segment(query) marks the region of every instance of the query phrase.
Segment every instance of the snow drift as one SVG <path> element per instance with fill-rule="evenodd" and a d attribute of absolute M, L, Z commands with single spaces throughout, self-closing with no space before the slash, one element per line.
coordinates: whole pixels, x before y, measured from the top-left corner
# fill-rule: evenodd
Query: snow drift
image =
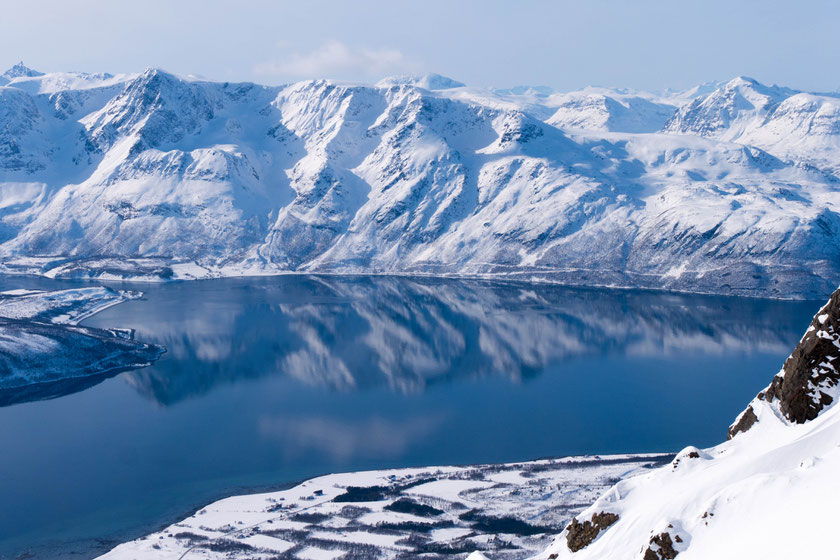
<path fill-rule="evenodd" d="M 840 407 L 836 406 L 840 376 L 836 365 L 840 352 L 840 289 L 818 313 L 801 341 L 769 386 L 758 395 L 730 428 L 728 441 L 710 449 L 685 448 L 670 465 L 617 484 L 571 522 L 550 547 L 536 559 L 635 559 L 652 560 L 726 558 L 827 558 L 836 547 L 832 529 L 840 496 L 835 474 L 840 470 Z"/>

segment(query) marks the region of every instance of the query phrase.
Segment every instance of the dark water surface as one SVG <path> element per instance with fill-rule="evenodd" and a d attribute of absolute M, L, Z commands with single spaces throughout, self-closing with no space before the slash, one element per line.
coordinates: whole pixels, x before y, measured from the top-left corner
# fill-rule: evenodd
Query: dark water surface
<path fill-rule="evenodd" d="M 577 454 L 676 451 L 689 444 L 708 447 L 724 439 L 727 426 L 780 367 L 820 304 L 452 280 L 291 276 L 116 287 L 144 290 L 147 297 L 111 308 L 84 322 L 88 326 L 135 328 L 137 339 L 164 345 L 168 352 L 152 367 L 125 373 L 58 398 L 0 408 L 0 557 L 12 558 L 27 550 L 38 558 L 87 558 L 186 515 L 193 508 L 229 494 L 276 486 L 324 473 L 399 466 L 498 462 Z M 0 290 L 21 287 L 61 289 L 74 283 L 28 278 L 0 278 Z"/>

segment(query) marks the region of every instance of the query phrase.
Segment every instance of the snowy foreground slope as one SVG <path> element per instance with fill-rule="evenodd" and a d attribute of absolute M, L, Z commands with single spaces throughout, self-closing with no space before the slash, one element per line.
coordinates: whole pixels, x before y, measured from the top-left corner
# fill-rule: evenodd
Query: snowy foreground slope
<path fill-rule="evenodd" d="M 815 318 L 802 340 L 767 389 L 761 392 L 730 428 L 728 442 L 705 450 L 689 447 L 680 452 L 670 465 L 618 483 L 568 525 L 551 546 L 535 559 L 663 560 L 745 558 L 778 559 L 803 558 L 835 558 L 840 556 L 835 531 L 840 493 L 836 475 L 840 470 L 840 414 L 837 360 L 840 355 L 840 289 Z"/>
<path fill-rule="evenodd" d="M 640 456 L 582 457 L 511 464 L 403 469 L 332 475 L 312 479 L 288 490 L 228 498 L 206 506 L 191 517 L 138 540 L 121 545 L 99 558 L 106 560 L 177 559 L 252 560 L 309 559 L 415 559 L 463 558 L 478 549 L 500 559 L 522 558 L 545 547 L 552 533 L 619 478 L 648 470 L 671 460 L 669 455 L 644 455 Z"/>
<path fill-rule="evenodd" d="M 760 85 L 745 78 L 665 96 L 595 87 L 562 95 L 540 88 L 482 91 L 439 76 L 390 78 L 373 87 L 317 80 L 278 87 L 199 81 L 152 69 L 137 75 L 63 73 L 39 74 L 19 65 L 5 74 L 0 85 L 0 271 L 48 275 L 164 279 L 308 271 L 458 275 L 501 275 L 577 284 L 627 286 L 782 297 L 825 297 L 840 281 L 839 213 L 840 98 Z"/>
<path fill-rule="evenodd" d="M 0 394 L 0 406 L 48 398 L 80 390 L 101 380 L 104 376 L 147 365 L 156 359 L 162 352 L 162 348 L 133 341 L 130 332 L 81 327 L 76 325 L 83 319 L 108 307 L 139 296 L 132 292 L 116 292 L 108 288 L 92 287 L 49 292 L 18 290 L 0 293 Z"/>

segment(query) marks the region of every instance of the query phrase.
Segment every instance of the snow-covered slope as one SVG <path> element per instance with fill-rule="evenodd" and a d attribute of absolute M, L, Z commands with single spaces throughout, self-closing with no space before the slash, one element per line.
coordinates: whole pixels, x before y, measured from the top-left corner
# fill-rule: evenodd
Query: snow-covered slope
<path fill-rule="evenodd" d="M 677 133 L 688 133 L 755 146 L 765 150 L 787 161 L 813 165 L 837 175 L 840 170 L 838 155 L 840 148 L 840 94 L 812 94 L 775 86 L 769 88 L 750 78 L 739 77 L 721 86 L 704 96 L 700 96 L 681 108 L 667 124 L 666 131 Z"/>
<path fill-rule="evenodd" d="M 840 280 L 840 227 L 836 146 L 838 117 L 834 98 L 803 94 L 739 79 L 705 95 L 700 90 L 667 97 L 599 88 L 565 95 L 530 89 L 480 90 L 434 75 L 386 79 L 375 87 L 316 80 L 279 87 L 199 81 L 152 69 L 138 75 L 8 73 L 0 92 L 0 271 L 66 276 L 186 278 L 299 271 L 511 276 L 576 284 L 630 286 L 784 297 L 826 296 Z M 697 98 L 678 111 L 676 104 Z"/>
<path fill-rule="evenodd" d="M 641 559 L 645 560 L 731 558 L 787 559 L 792 558 L 835 558 L 838 549 L 833 531 L 840 491 L 836 478 L 840 468 L 840 407 L 838 403 L 840 375 L 836 365 L 840 352 L 840 289 L 814 319 L 805 336 L 766 390 L 762 391 L 730 428 L 728 441 L 710 449 L 685 448 L 669 466 L 618 483 L 568 525 L 566 529 L 538 559 Z"/>

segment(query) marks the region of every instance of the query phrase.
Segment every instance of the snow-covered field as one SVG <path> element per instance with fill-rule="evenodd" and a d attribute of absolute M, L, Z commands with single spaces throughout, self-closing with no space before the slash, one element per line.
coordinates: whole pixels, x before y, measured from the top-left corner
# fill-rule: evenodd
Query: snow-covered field
<path fill-rule="evenodd" d="M 0 293 L 0 406 L 33 400 L 49 398 L 79 390 L 107 375 L 113 375 L 118 372 L 148 365 L 163 352 L 163 348 L 134 341 L 132 332 L 118 329 L 99 329 L 76 326 L 80 321 L 106 308 L 140 296 L 137 292 L 115 291 L 101 286 L 55 291 L 14 290 Z"/>
<path fill-rule="evenodd" d="M 189 518 L 143 538 L 119 546 L 100 558 L 114 560 L 196 558 L 213 559 L 404 558 L 462 558 L 476 550 L 485 551 L 494 558 L 522 558 L 542 549 L 566 522 L 617 480 L 647 470 L 671 460 L 669 455 L 579 457 L 512 464 L 419 468 L 330 475 L 313 479 L 285 491 L 233 497 L 208 505 Z"/>
<path fill-rule="evenodd" d="M 312 272 L 501 276 L 584 285 L 646 287 L 701 292 L 802 298 L 827 296 L 840 281 L 840 167 L 840 99 L 834 94 L 815 94 L 761 84 L 745 77 L 665 95 L 599 87 L 561 94 L 538 88 L 479 90 L 439 76 L 391 78 L 372 86 L 316 80 L 276 87 L 200 81 L 154 69 L 131 75 L 64 73 L 41 74 L 19 66 L 0 83 L 0 270 L 60 277 L 163 279 Z"/>

